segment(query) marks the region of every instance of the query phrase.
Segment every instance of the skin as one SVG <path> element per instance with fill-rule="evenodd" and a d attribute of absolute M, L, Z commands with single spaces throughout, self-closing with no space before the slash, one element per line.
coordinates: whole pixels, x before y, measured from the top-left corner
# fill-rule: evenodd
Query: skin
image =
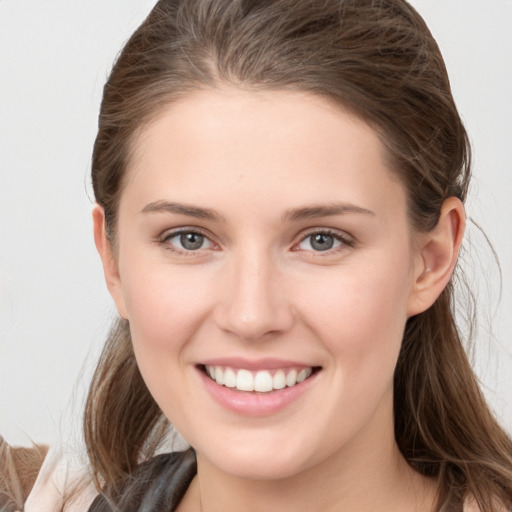
<path fill-rule="evenodd" d="M 375 132 L 361 120 L 320 98 L 294 92 L 248 92 L 227 88 L 197 92 L 168 106 L 139 135 L 120 202 L 115 252 L 107 243 L 102 207 L 94 207 L 95 241 L 103 261 L 107 283 L 120 314 L 129 321 L 138 365 L 151 393 L 167 417 L 198 452 L 198 474 L 181 505 L 180 511 L 263 510 L 302 511 L 431 510 L 435 492 L 434 484 L 411 470 L 398 451 L 393 434 L 393 375 L 407 318 L 429 308 L 447 283 L 453 270 L 464 228 L 464 210 L 458 199 L 446 199 L 437 228 L 428 233 L 415 233 L 409 223 L 404 188 L 386 162 L 383 146 Z M 269 357 L 321 368 L 298 398 L 273 414 L 250 416 L 228 410 L 211 398 L 197 365 L 210 358 L 235 357 L 256 361 Z M 181 227 L 206 236 L 199 250 L 184 250 L 175 231 Z M 316 251 L 309 236 L 329 232 L 336 241 L 332 250 Z M 209 210 L 211 219 L 174 207 L 159 208 L 164 202 Z M 329 207 L 343 205 L 342 212 L 312 211 L 311 206 Z"/>

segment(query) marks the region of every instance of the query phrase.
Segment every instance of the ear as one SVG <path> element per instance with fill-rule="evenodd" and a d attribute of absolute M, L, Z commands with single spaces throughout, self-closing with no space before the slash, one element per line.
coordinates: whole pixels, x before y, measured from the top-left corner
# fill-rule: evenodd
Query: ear
<path fill-rule="evenodd" d="M 408 317 L 413 316 L 422 312 L 429 308 L 439 296 L 449 282 L 456 264 L 465 229 L 466 219 L 464 207 L 460 200 L 454 197 L 449 197 L 443 203 L 438 223 L 430 232 L 418 234 L 419 255 L 418 262 L 415 268 L 414 282 L 408 302 Z"/>
<path fill-rule="evenodd" d="M 103 265 L 104 274 L 107 287 L 113 299 L 120 316 L 125 319 L 128 319 L 122 288 L 117 259 L 107 235 L 104 210 L 99 204 L 95 204 L 92 212 L 94 235 L 95 244 Z"/>

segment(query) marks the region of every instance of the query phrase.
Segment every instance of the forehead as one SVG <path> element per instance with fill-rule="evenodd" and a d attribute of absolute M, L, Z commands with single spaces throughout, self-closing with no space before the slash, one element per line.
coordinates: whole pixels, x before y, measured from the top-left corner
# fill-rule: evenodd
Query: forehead
<path fill-rule="evenodd" d="M 130 189 L 137 190 L 137 199 L 141 206 L 144 201 L 169 198 L 213 208 L 239 203 L 239 207 L 257 206 L 262 199 L 276 207 L 287 208 L 306 203 L 348 201 L 376 207 L 383 197 L 404 205 L 404 191 L 394 172 L 387 167 L 385 150 L 377 134 L 368 124 L 325 99 L 306 93 L 283 91 L 252 92 L 226 88 L 199 91 L 166 106 L 138 135 L 129 167 L 126 189 L 121 198 L 121 204 L 126 196 L 135 199 Z"/>

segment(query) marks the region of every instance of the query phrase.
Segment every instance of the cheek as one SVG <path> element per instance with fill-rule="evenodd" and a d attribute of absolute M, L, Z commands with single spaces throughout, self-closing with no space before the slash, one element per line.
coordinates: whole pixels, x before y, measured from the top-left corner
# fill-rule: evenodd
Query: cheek
<path fill-rule="evenodd" d="M 321 276 L 316 276 L 315 282 L 301 288 L 310 290 L 307 295 L 297 289 L 295 294 L 303 304 L 297 307 L 305 315 L 304 322 L 320 335 L 333 357 L 354 368 L 362 364 L 367 364 L 381 367 L 386 359 L 394 367 L 400 346 L 407 317 L 407 303 L 410 287 L 410 276 L 403 271 L 408 262 L 402 256 L 401 261 L 386 261 L 381 259 L 379 264 L 345 267 Z"/>
<path fill-rule="evenodd" d="M 194 398 L 189 394 L 193 387 L 185 384 L 188 374 L 182 370 L 187 369 L 187 349 L 208 314 L 211 301 L 207 281 L 181 269 L 177 270 L 168 265 L 137 265 L 137 257 L 125 262 L 123 270 L 126 277 L 123 281 L 123 287 L 134 352 L 143 378 L 153 397 L 167 416 L 172 412 L 180 418 L 187 409 L 187 402 Z M 180 388 L 180 393 L 168 391 Z M 176 426 L 181 426 L 180 421 L 176 421 Z"/>
<path fill-rule="evenodd" d="M 128 319 L 133 331 L 140 333 L 143 342 L 157 345 L 162 342 L 167 346 L 173 334 L 192 329 L 195 323 L 206 314 L 209 297 L 208 288 L 205 280 L 201 278 L 200 272 L 191 273 L 182 268 L 161 263 L 156 264 L 146 261 L 140 265 L 136 254 L 132 254 L 130 260 L 125 262 L 121 268 L 124 297 L 128 314 Z"/>

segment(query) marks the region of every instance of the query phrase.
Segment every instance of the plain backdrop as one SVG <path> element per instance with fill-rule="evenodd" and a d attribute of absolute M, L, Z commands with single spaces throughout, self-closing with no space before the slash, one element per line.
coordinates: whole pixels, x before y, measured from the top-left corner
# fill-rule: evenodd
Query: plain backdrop
<path fill-rule="evenodd" d="M 93 246 L 90 214 L 92 202 L 89 178 L 90 157 L 102 87 L 114 59 L 123 44 L 154 4 L 154 0 L 0 0 L 0 432 L 10 443 L 27 444 L 32 440 L 53 443 L 60 437 L 77 436 L 84 391 L 115 310 L 104 286 L 100 263 Z M 475 364 L 490 403 L 509 431 L 512 431 L 512 62 L 512 0 L 416 0 L 412 3 L 426 19 L 445 56 L 454 94 L 472 141 L 474 153 L 474 180 L 467 206 L 468 215 L 484 228 L 500 258 L 502 274 L 501 301 L 499 273 L 491 252 L 477 228 L 470 227 L 467 253 L 463 262 L 481 305 Z"/>

